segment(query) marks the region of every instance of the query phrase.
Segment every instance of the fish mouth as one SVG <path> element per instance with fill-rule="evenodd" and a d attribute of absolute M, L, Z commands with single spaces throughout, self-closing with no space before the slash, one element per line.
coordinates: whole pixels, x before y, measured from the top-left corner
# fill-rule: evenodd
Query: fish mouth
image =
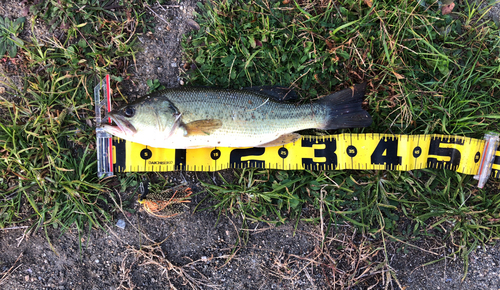
<path fill-rule="evenodd" d="M 120 136 L 133 136 L 137 131 L 135 127 L 126 119 L 122 116 L 120 115 L 116 115 L 112 112 L 109 112 L 104 118 L 104 119 L 111 118 L 112 122 L 117 125 L 116 126 L 112 124 L 101 124 L 104 130 L 113 135 Z"/>

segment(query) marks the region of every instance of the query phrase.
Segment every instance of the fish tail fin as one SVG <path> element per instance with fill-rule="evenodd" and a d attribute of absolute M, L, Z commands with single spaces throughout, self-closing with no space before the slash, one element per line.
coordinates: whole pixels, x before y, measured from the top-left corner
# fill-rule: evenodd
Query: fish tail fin
<path fill-rule="evenodd" d="M 328 130 L 347 128 L 366 127 L 371 125 L 372 119 L 369 113 L 361 108 L 362 103 L 365 97 L 365 93 L 366 83 L 362 83 L 329 95 L 320 100 L 319 104 L 329 108 L 328 114 L 323 129 Z"/>

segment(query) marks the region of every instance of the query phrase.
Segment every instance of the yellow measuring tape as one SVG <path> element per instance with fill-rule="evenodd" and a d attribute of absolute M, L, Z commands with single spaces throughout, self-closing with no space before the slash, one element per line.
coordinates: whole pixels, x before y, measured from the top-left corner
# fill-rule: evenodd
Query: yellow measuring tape
<path fill-rule="evenodd" d="M 304 136 L 298 141 L 282 146 L 262 148 L 214 148 L 192 149 L 174 149 L 154 148 L 113 137 L 112 148 L 113 172 L 145 172 L 152 171 L 159 172 L 180 170 L 191 171 L 213 171 L 231 168 L 240 168 L 253 167 L 271 169 L 294 170 L 325 170 L 366 169 L 377 170 L 386 169 L 403 171 L 427 168 L 448 169 L 467 174 L 473 175 L 478 174 L 486 141 L 466 137 L 442 135 L 401 135 L 379 134 L 341 134 L 324 136 Z M 500 178 L 500 147 L 494 149 L 491 169 L 492 177 Z"/>

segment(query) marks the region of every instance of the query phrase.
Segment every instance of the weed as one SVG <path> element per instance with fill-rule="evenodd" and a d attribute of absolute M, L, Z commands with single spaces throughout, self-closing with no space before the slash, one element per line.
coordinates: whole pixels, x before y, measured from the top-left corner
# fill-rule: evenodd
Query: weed
<path fill-rule="evenodd" d="M 23 42 L 18 36 L 22 29 L 25 21 L 25 17 L 21 17 L 12 22 L 8 17 L 2 18 L 0 15 L 0 57 L 3 57 L 6 52 L 8 52 L 10 57 L 13 58 L 16 56 L 18 48 L 23 46 Z"/>
<path fill-rule="evenodd" d="M 198 22 L 202 28 L 184 39 L 185 60 L 190 63 L 186 77 L 192 84 L 239 88 L 248 86 L 280 84 L 295 88 L 301 96 L 300 101 L 306 102 L 339 88 L 366 80 L 369 88 L 367 104 L 375 122 L 371 128 L 341 131 L 413 134 L 454 134 L 480 138 L 488 131 L 498 131 L 500 78 L 499 60 L 500 42 L 498 27 L 484 16 L 489 12 L 467 2 L 457 4 L 453 15 L 441 15 L 437 4 L 409 1 L 378 1 L 369 7 L 362 1 L 279 1 L 257 0 L 244 2 L 229 0 L 225 1 L 207 1 L 199 6 Z M 0 227 L 30 220 L 32 227 L 84 228 L 100 225 L 111 217 L 107 210 L 106 181 L 96 179 L 94 137 L 91 125 L 92 99 L 89 93 L 93 78 L 109 73 L 118 81 L 129 78 L 127 68 L 134 61 L 136 32 L 153 29 L 140 6 L 149 3 L 141 1 L 124 1 L 117 5 L 95 0 L 35 2 L 32 11 L 55 27 L 63 28 L 64 37 L 47 40 L 33 39 L 23 42 L 17 41 L 18 24 L 0 39 L 14 41 L 7 49 L 20 48 L 18 68 L 25 74 L 25 87 L 19 88 L 7 83 L 15 95 L 0 100 L 3 120 L 0 126 Z M 475 189 L 471 177 L 444 170 L 404 172 L 386 171 L 330 171 L 322 172 L 246 169 L 233 171 L 235 179 L 219 185 L 204 183 L 216 203 L 214 207 L 222 212 L 239 213 L 245 220 L 281 224 L 294 218 L 322 224 L 347 221 L 357 226 L 361 233 L 382 239 L 399 239 L 401 232 L 425 235 L 431 230 L 440 232 L 457 246 L 457 252 L 465 258 L 478 244 L 491 241 L 499 236 L 500 212 L 497 181 L 491 181 L 486 189 Z M 134 253 L 156 262 L 168 270 L 155 248 L 148 253 Z M 133 185 L 139 175 L 132 175 L 121 182 L 123 187 Z M 411 220 L 412 227 L 402 229 L 399 222 L 403 217 Z M 159 89 L 159 83 L 150 80 L 150 89 Z"/>
<path fill-rule="evenodd" d="M 163 90 L 166 88 L 160 83 L 158 79 L 154 79 L 156 80 L 147 80 L 147 84 L 149 88 L 149 93 L 156 91 Z"/>
<path fill-rule="evenodd" d="M 149 245 L 144 245 L 138 249 L 130 247 L 126 250 L 126 255 L 122 261 L 121 268 L 123 276 L 120 288 L 135 288 L 130 275 L 132 268 L 136 263 L 142 265 L 152 265 L 159 268 L 162 274 L 166 276 L 169 282 L 169 287 L 175 290 L 175 286 L 171 282 L 179 279 L 182 285 L 188 285 L 192 289 L 201 289 L 203 286 L 216 289 L 220 286 L 213 283 L 194 267 L 197 263 L 206 263 L 202 259 L 194 261 L 182 266 L 175 265 L 167 259 L 165 254 L 160 245 L 162 242 Z M 194 270 L 195 274 L 190 274 Z M 227 258 L 223 256 L 218 258 Z"/>
<path fill-rule="evenodd" d="M 52 30 L 58 29 L 67 30 L 74 26 L 82 25 L 84 34 L 92 34 L 92 30 L 99 30 L 103 20 L 125 22 L 133 19 L 141 24 L 141 32 L 152 31 L 152 18 L 148 17 L 146 13 L 141 12 L 141 9 L 150 2 L 157 2 L 155 1 L 121 1 L 118 3 L 114 1 L 82 0 L 78 1 L 72 0 L 50 0 L 48 1 L 36 1 L 30 8 L 30 12 L 46 21 Z"/>
<path fill-rule="evenodd" d="M 305 173 L 294 171 L 272 171 L 256 169 L 243 169 L 241 173 L 235 171 L 235 182 L 228 183 L 221 174 L 220 177 L 223 181 L 223 185 L 215 185 L 207 183 L 202 183 L 212 195 L 217 202 L 215 209 L 230 213 L 241 212 L 245 218 L 248 218 L 254 221 L 262 221 L 272 223 L 282 224 L 288 219 L 298 218 L 302 212 L 302 208 L 308 203 L 312 203 L 316 202 L 320 190 L 324 190 L 326 186 L 331 186 L 325 182 L 326 177 L 322 175 L 318 175 L 312 172 Z M 274 219 L 268 219 L 271 215 Z"/>
<path fill-rule="evenodd" d="M 1 184 L 0 203 L 0 227 L 30 220 L 30 228 L 60 227 L 64 230 L 74 226 L 79 230 L 102 226 L 103 222 L 111 219 L 106 192 L 106 182 L 100 181 L 96 176 L 95 138 L 91 115 L 93 108 L 91 92 L 92 76 L 110 73 L 127 77 L 126 64 L 133 56 L 134 30 L 128 30 L 129 25 L 135 26 L 134 20 L 122 22 L 98 18 L 100 33 L 86 33 L 86 23 L 74 25 L 67 29 L 66 37 L 42 40 L 34 38 L 19 44 L 22 49 L 17 65 L 25 77 L 25 88 L 19 88 L 4 82 L 17 95 L 0 99 L 3 120 L 0 126 L 0 146 L 1 150 L 0 173 Z M 34 21 L 30 25 L 33 30 Z"/>
<path fill-rule="evenodd" d="M 184 77 L 194 84 L 239 88 L 248 86 L 280 84 L 292 87 L 300 93 L 302 102 L 330 92 L 334 88 L 364 81 L 368 82 L 368 110 L 374 118 L 374 126 L 364 129 L 352 129 L 343 131 L 406 134 L 452 134 L 480 138 L 488 131 L 498 131 L 500 78 L 497 56 L 500 52 L 500 40 L 497 26 L 485 18 L 488 11 L 468 2 L 457 4 L 454 15 L 441 15 L 438 5 L 403 1 L 374 2 L 371 8 L 358 1 L 303 1 L 299 2 L 255 0 L 243 3 L 207 1 L 201 8 L 197 20 L 202 28 L 184 39 L 185 61 L 191 64 Z M 491 180 L 489 189 L 476 189 L 471 177 L 444 170 L 405 172 L 383 171 L 305 172 L 246 169 L 235 173 L 235 182 L 225 182 L 221 185 L 205 184 L 216 201 L 215 208 L 233 213 L 241 213 L 244 218 L 280 224 L 291 217 L 316 222 L 326 219 L 334 223 L 346 220 L 355 225 L 364 233 L 369 233 L 379 238 L 389 235 L 393 237 L 402 231 L 426 236 L 428 230 L 435 229 L 454 242 L 465 259 L 477 244 L 492 241 L 498 235 L 499 209 L 497 202 L 498 182 Z M 399 220 L 404 217 L 412 221 L 413 229 L 402 229 Z"/>
<path fill-rule="evenodd" d="M 297 279 L 300 272 L 310 269 L 321 273 L 325 280 L 320 282 L 325 283 L 329 288 L 338 289 L 351 289 L 357 287 L 364 289 L 372 289 L 377 286 L 386 288 L 397 285 L 402 288 L 397 278 L 395 278 L 395 272 L 383 258 L 382 251 L 383 249 L 381 241 L 372 242 L 365 236 L 360 235 L 355 232 L 350 233 L 351 228 L 343 229 L 340 233 L 329 234 L 313 232 L 309 233 L 317 242 L 316 246 L 311 252 L 301 256 L 297 255 L 280 253 L 273 256 L 273 262 L 270 268 L 267 272 L 271 275 L 284 280 L 292 280 Z M 301 269 L 298 273 L 295 269 Z M 312 278 L 309 282 L 313 283 Z"/>

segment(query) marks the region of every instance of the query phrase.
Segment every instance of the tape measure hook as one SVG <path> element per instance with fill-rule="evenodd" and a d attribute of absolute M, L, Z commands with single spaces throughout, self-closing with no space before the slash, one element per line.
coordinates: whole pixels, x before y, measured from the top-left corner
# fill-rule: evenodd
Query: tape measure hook
<path fill-rule="evenodd" d="M 484 138 L 486 142 L 484 149 L 481 155 L 480 164 L 479 171 L 478 169 L 478 174 L 474 176 L 474 179 L 478 180 L 478 187 L 483 188 L 491 174 L 492 170 L 493 163 L 495 156 L 499 143 L 499 134 L 497 133 L 491 132 L 486 134 Z"/>

